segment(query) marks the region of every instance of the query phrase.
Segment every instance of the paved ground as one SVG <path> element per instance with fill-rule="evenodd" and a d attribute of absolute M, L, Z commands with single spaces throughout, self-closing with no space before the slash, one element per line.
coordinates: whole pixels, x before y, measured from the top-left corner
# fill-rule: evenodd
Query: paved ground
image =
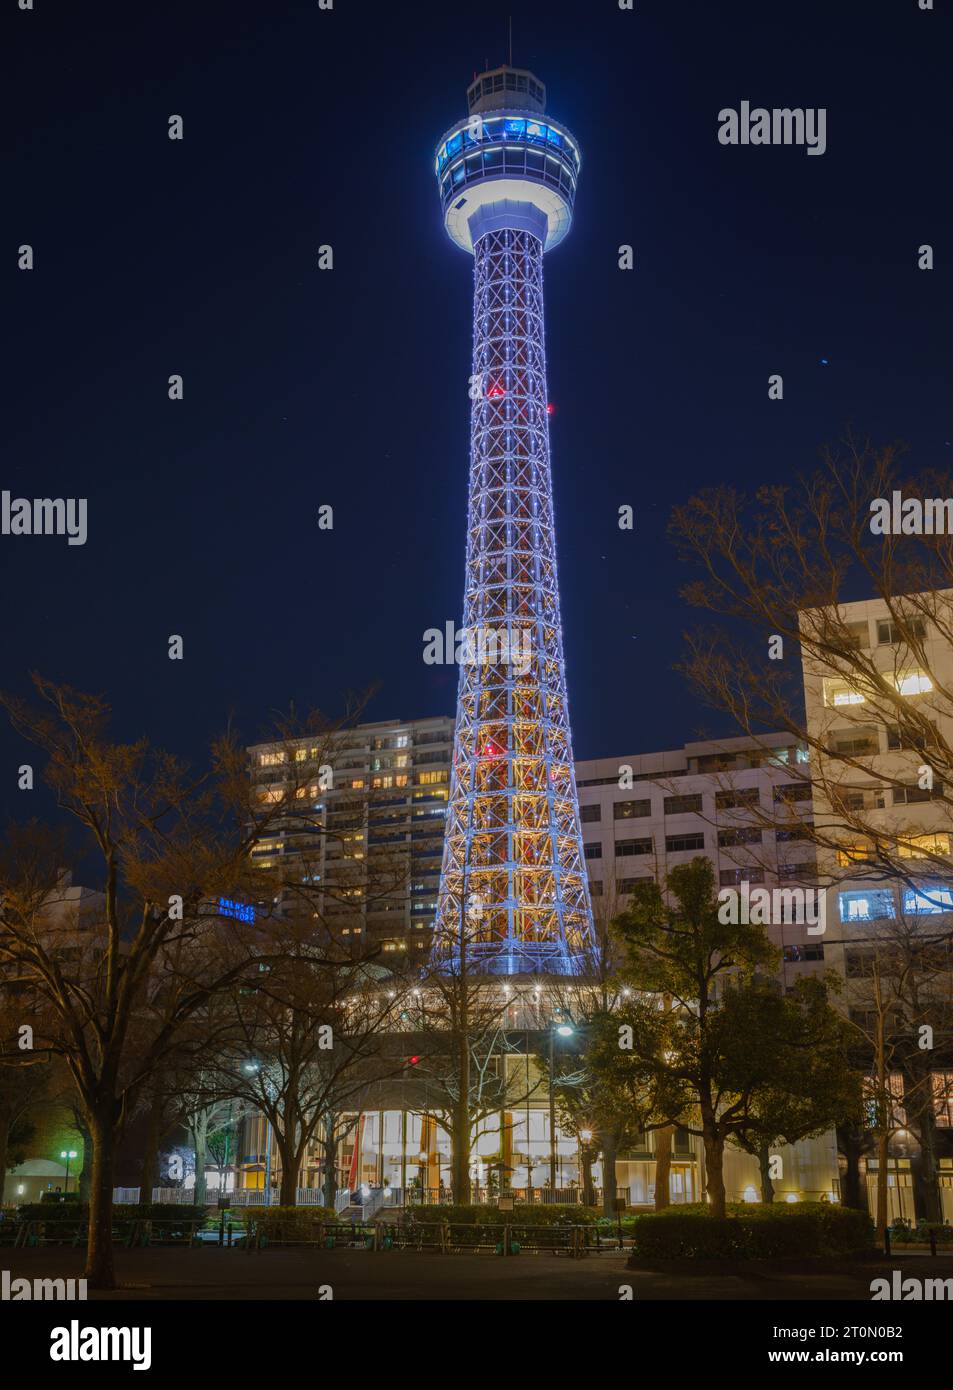
<path fill-rule="evenodd" d="M 926 1261 L 912 1255 L 862 1264 L 843 1263 L 821 1270 L 805 1265 L 784 1270 L 760 1265 L 739 1271 L 686 1273 L 658 1267 L 627 1271 L 625 1254 L 614 1253 L 573 1260 L 561 1256 L 524 1254 L 506 1259 L 489 1255 L 275 1249 L 255 1253 L 215 1248 L 182 1250 L 146 1249 L 116 1251 L 117 1274 L 123 1288 L 109 1295 L 90 1294 L 90 1298 L 181 1300 L 315 1300 L 321 1285 L 331 1285 L 335 1300 L 619 1300 L 621 1285 L 630 1285 L 636 1301 L 683 1300 L 870 1300 L 870 1280 L 898 1269 L 924 1277 L 953 1278 L 953 1257 Z M 0 1267 L 15 1277 L 80 1277 L 84 1252 L 70 1248 L 0 1250 Z"/>

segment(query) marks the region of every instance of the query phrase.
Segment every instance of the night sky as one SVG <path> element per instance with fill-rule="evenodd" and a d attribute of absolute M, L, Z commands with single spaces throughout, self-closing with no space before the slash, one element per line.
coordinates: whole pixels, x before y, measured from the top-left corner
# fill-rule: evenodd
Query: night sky
<path fill-rule="evenodd" d="M 687 578 L 664 532 L 673 504 L 719 480 L 748 489 L 813 466 L 820 446 L 852 428 L 879 441 L 907 440 L 913 466 L 953 466 L 950 417 L 949 0 L 924 13 L 915 0 L 731 3 L 638 0 L 629 14 L 613 0 L 462 5 L 259 0 L 144 0 L 118 5 L 36 0 L 34 12 L 8 14 L 11 118 L 5 126 L 6 329 L 15 354 L 6 374 L 2 487 L 16 495 L 89 498 L 89 540 L 0 537 L 5 608 L 4 686 L 25 692 L 30 669 L 110 697 L 122 737 L 143 734 L 196 760 L 230 714 L 251 742 L 288 702 L 339 713 L 346 692 L 381 685 L 365 718 L 414 718 L 454 712 L 457 668 L 423 665 L 423 630 L 460 619 L 464 575 L 472 262 L 443 233 L 432 156 L 438 137 L 462 114 L 472 73 L 506 60 L 506 15 L 513 14 L 513 59 L 547 83 L 548 109 L 577 135 L 584 153 L 573 233 L 545 262 L 554 480 L 570 702 L 577 757 L 648 751 L 725 729 L 672 670 L 695 616 L 677 595 Z M 755 105 L 827 108 L 827 151 L 720 146 L 716 113 L 745 99 Z M 15 781 L 22 744 L 0 728 L 1 805 L 26 815 Z M 917 246 L 933 243 L 938 269 L 918 271 Z M 15 269 L 19 244 L 34 245 L 36 270 Z M 785 401 L 768 401 L 769 374 L 784 374 Z M 619 244 L 634 245 L 636 270 L 617 269 Z M 184 635 L 185 661 L 167 659 L 169 634 Z M 635 506 L 635 532 L 618 530 L 620 504 Z M 184 375 L 184 401 L 168 401 L 169 374 Z M 318 530 L 318 506 L 334 506 L 334 531 Z M 166 138 L 170 114 L 184 117 L 184 141 Z M 321 244 L 334 246 L 334 271 L 316 268 Z"/>

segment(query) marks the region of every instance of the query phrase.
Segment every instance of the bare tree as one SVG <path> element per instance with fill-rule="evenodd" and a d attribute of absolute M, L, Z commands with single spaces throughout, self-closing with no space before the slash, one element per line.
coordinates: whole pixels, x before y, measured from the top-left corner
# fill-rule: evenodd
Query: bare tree
<path fill-rule="evenodd" d="M 35 676 L 36 706 L 8 694 L 0 699 L 16 730 L 46 756 L 45 776 L 59 807 L 79 827 L 81 852 L 99 857 L 103 901 L 98 920 L 68 931 L 50 919 L 49 902 L 58 881 L 58 860 L 49 833 L 39 826 L 8 842 L 0 867 L 0 966 L 5 984 L 30 993 L 38 1045 L 66 1059 L 92 1138 L 93 1158 L 86 1277 L 95 1288 L 114 1287 L 111 1215 L 117 1145 L 144 1083 L 173 1053 L 183 1032 L 216 994 L 257 979 L 268 952 L 267 930 L 274 915 L 275 879 L 253 863 L 252 851 L 271 835 L 286 809 L 283 800 L 262 799 L 250 785 L 245 749 L 231 730 L 212 746 L 209 769 L 194 773 L 174 757 L 141 739 L 129 745 L 111 741 L 108 734 L 109 709 L 103 700 Z M 339 727 L 312 715 L 303 729 L 280 726 L 276 742 L 307 731 L 320 749 L 332 746 Z M 257 921 L 239 924 L 221 913 L 220 900 L 252 904 Z M 293 806 L 312 769 L 292 767 L 284 793 Z M 313 886 L 297 882 L 294 892 L 299 902 Z"/>

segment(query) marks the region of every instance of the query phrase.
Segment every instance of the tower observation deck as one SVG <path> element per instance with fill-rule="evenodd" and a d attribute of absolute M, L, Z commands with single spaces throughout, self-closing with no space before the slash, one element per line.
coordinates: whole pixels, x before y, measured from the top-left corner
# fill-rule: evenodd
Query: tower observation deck
<path fill-rule="evenodd" d="M 447 234 L 474 258 L 474 283 L 469 502 L 462 653 L 445 842 L 434 941 L 435 962 L 451 969 L 465 951 L 468 968 L 498 974 L 579 974 L 592 938 L 592 918 L 574 774 L 560 616 L 551 477 L 543 304 L 543 256 L 569 232 L 580 163 L 579 147 L 565 125 L 545 115 L 545 89 L 532 73 L 506 66 L 477 76 L 468 91 L 468 113 L 438 143 L 435 165 Z"/>

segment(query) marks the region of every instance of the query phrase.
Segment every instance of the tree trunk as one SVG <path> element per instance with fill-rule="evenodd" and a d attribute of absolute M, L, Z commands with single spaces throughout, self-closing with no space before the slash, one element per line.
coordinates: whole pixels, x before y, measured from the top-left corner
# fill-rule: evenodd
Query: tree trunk
<path fill-rule="evenodd" d="M 774 1203 L 775 1191 L 771 1175 L 770 1144 L 761 1144 L 758 1150 L 758 1158 L 760 1173 L 760 1181 L 762 1202 L 766 1204 Z"/>
<path fill-rule="evenodd" d="M 674 1126 L 668 1126 L 655 1132 L 655 1211 L 666 1210 L 671 1204 L 670 1187 L 671 1161 L 674 1132 Z"/>
<path fill-rule="evenodd" d="M 324 1205 L 333 1210 L 338 1189 L 336 1166 L 337 1150 L 337 1139 L 335 1133 L 335 1119 L 333 1115 L 328 1115 L 323 1122 L 322 1146 L 324 1155 L 323 1196 Z"/>
<path fill-rule="evenodd" d="M 919 1142 L 919 1152 L 912 1164 L 916 1214 L 927 1222 L 941 1224 L 943 1220 L 936 1149 L 935 1119 L 933 1109 L 933 1097 L 929 1075 L 920 1082 L 917 1094 L 925 1099 L 925 1103 L 921 1100 L 915 1119 Z"/>
<path fill-rule="evenodd" d="M 842 1179 L 841 1201 L 844 1206 L 851 1209 L 865 1211 L 869 1209 L 865 1185 L 862 1181 L 860 1166 L 863 1138 L 860 1132 L 852 1126 L 842 1126 L 837 1129 L 838 1150 L 845 1160 L 845 1167 Z"/>
<path fill-rule="evenodd" d="M 80 1202 L 88 1204 L 90 1200 L 92 1169 L 92 1140 L 89 1129 L 83 1118 L 74 1111 L 75 1127 L 82 1140 L 83 1148 L 83 1166 L 77 1176 L 77 1188 Z"/>
<path fill-rule="evenodd" d="M 726 1214 L 726 1195 L 723 1171 L 724 1149 L 724 1139 L 712 1124 L 706 1123 L 703 1128 L 703 1140 L 705 1151 L 706 1173 L 706 1184 L 712 1216 L 723 1219 Z"/>
<path fill-rule="evenodd" d="M 472 1199 L 470 1171 L 471 1145 L 471 1134 L 469 1100 L 469 1072 L 468 1065 L 461 1064 L 461 1081 L 465 1075 L 467 1082 L 467 1091 L 463 1099 L 457 1101 L 453 1108 L 452 1155 L 452 1170 L 453 1202 L 458 1205 L 468 1205 Z"/>
<path fill-rule="evenodd" d="M 283 1207 L 292 1207 L 296 1205 L 299 1156 L 294 1150 L 293 1143 L 279 1135 L 276 1130 L 275 1137 L 281 1160 L 281 1174 L 279 1192 L 279 1204 Z"/>
<path fill-rule="evenodd" d="M 603 1215 L 609 1217 L 615 1217 L 616 1181 L 616 1157 L 618 1149 L 614 1135 L 604 1135 L 602 1142 L 603 1190 Z"/>
<path fill-rule="evenodd" d="M 154 1104 L 150 1110 L 147 1125 L 145 1145 L 140 1177 L 140 1190 L 139 1203 L 143 1205 L 151 1203 L 153 1190 L 158 1184 L 158 1169 L 161 1117 L 159 1104 Z"/>
<path fill-rule="evenodd" d="M 581 1162 L 583 1181 L 583 1188 L 582 1199 L 585 1206 L 590 1207 L 595 1205 L 595 1193 L 592 1173 L 593 1163 L 593 1153 L 588 1144 L 581 1149 Z"/>
<path fill-rule="evenodd" d="M 193 1115 L 191 1128 L 194 1152 L 195 1174 L 194 1201 L 196 1205 L 204 1205 L 206 1201 L 207 1182 L 206 1178 L 207 1146 L 209 1111 L 203 1108 Z"/>
<path fill-rule="evenodd" d="M 84 1274 L 91 1289 L 109 1290 L 116 1288 L 112 1235 L 113 1195 L 118 1137 L 117 1128 L 118 1106 L 110 1101 L 99 1114 L 90 1115 L 89 1124 L 93 1154 L 86 1264 Z"/>
<path fill-rule="evenodd" d="M 882 1238 L 888 1225 L 888 1183 L 889 1161 L 889 1137 L 886 1131 L 881 1131 L 877 1138 L 878 1170 L 876 1196 L 876 1223 L 878 1232 Z"/>
<path fill-rule="evenodd" d="M 10 1109 L 0 1098 L 0 1204 L 3 1199 L 3 1192 L 7 1171 L 7 1164 L 9 1135 L 12 1123 L 12 1117 Z"/>

